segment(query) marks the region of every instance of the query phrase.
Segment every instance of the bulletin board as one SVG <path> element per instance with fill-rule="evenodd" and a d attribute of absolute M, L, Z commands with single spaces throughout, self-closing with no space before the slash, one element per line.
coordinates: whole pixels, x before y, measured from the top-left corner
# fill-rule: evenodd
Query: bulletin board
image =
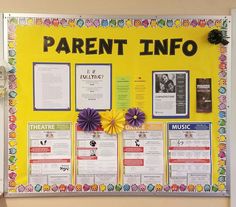
<path fill-rule="evenodd" d="M 4 14 L 4 58 L 11 66 L 8 75 L 6 146 L 5 191 L 7 196 L 55 196 L 66 195 L 70 196 L 85 195 L 178 195 L 201 196 L 229 196 L 229 162 L 227 158 L 229 121 L 227 115 L 229 107 L 230 79 L 230 16 L 186 17 L 108 17 L 25 14 Z"/>

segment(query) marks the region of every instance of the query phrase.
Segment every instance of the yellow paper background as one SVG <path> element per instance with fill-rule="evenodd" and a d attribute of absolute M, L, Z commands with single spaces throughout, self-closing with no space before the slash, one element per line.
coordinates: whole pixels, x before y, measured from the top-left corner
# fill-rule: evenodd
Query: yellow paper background
<path fill-rule="evenodd" d="M 16 42 L 17 94 L 17 152 L 17 184 L 27 184 L 28 180 L 27 163 L 28 144 L 27 131 L 27 123 L 33 121 L 64 121 L 69 121 L 75 123 L 77 119 L 78 112 L 75 111 L 75 64 L 80 63 L 87 63 L 91 64 L 102 63 L 111 63 L 113 80 L 112 84 L 113 98 L 112 102 L 113 108 L 116 106 L 115 94 L 115 80 L 117 76 L 129 76 L 131 79 L 131 91 L 133 91 L 133 81 L 138 77 L 142 77 L 147 83 L 146 95 L 147 99 L 143 110 L 146 113 L 147 121 L 168 123 L 166 122 L 177 121 L 185 122 L 192 121 L 208 121 L 212 122 L 212 148 L 213 170 L 213 183 L 217 183 L 217 179 L 218 143 L 217 139 L 218 133 L 218 84 L 219 46 L 214 45 L 207 43 L 207 38 L 208 32 L 213 29 L 207 27 L 203 28 L 182 28 L 134 28 L 101 28 L 55 27 L 35 26 L 17 26 L 16 35 Z M 160 70 L 190 70 L 190 119 L 152 119 L 152 71 L 157 71 Z M 33 62 L 71 63 L 71 111 L 33 111 Z M 61 37 L 66 37 L 70 46 L 72 38 L 83 38 L 90 37 L 105 38 L 128 39 L 128 44 L 124 46 L 124 55 L 118 56 L 115 49 L 113 55 L 92 55 L 65 53 L 58 54 L 55 50 L 58 42 Z M 183 38 L 184 41 L 191 39 L 197 43 L 198 47 L 197 53 L 193 57 L 188 57 L 183 54 L 181 49 L 177 49 L 175 56 L 166 55 L 140 56 L 138 52 L 142 51 L 142 47 L 139 43 L 139 39 L 165 39 L 168 38 Z M 212 96 L 213 104 L 212 113 L 196 113 L 196 78 L 212 78 Z M 43 52 L 43 36 L 51 36 L 55 39 L 55 43 L 54 47 L 49 48 L 49 52 Z M 131 92 L 131 107 L 138 107 L 133 105 L 134 101 L 133 95 Z"/>

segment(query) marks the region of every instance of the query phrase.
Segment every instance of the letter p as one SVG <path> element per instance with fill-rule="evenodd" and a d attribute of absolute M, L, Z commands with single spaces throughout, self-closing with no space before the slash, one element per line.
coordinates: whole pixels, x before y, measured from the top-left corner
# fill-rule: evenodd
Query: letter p
<path fill-rule="evenodd" d="M 48 52 L 48 47 L 52 47 L 50 46 L 54 45 L 55 41 L 53 37 L 48 36 L 44 36 L 44 50 L 42 51 L 47 52 Z"/>

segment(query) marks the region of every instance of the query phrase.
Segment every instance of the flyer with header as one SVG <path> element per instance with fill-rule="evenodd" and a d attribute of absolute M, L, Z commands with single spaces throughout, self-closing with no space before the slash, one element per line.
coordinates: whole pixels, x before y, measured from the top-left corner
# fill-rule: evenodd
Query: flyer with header
<path fill-rule="evenodd" d="M 48 122 L 28 123 L 29 152 L 29 164 L 28 162 L 29 170 L 29 183 L 34 184 L 47 184 L 51 185 L 56 184 L 70 184 L 72 180 L 72 175 L 71 177 L 72 169 L 72 163 L 71 158 L 72 154 L 71 147 L 72 134 L 71 129 L 71 123 L 65 122 L 58 122 L 52 123 Z"/>
<path fill-rule="evenodd" d="M 183 184 L 187 185 L 191 184 L 196 185 L 200 184 L 202 185 L 207 184 L 211 184 L 211 170 L 212 166 L 211 151 L 211 123 L 206 122 L 198 123 L 168 123 L 168 160 L 169 182 L 170 185 L 175 184 Z"/>
<path fill-rule="evenodd" d="M 164 157 L 163 124 L 157 123 L 147 123 L 140 128 L 136 128 L 128 127 L 123 133 L 123 163 L 124 167 L 123 172 L 123 183 L 136 184 L 147 184 L 154 183 L 163 184 L 164 176 Z"/>

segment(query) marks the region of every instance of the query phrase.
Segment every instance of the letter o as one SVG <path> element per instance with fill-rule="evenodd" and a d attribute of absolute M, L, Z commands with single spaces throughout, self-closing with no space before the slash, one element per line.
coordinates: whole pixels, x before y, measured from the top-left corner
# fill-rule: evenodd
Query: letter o
<path fill-rule="evenodd" d="M 182 47 L 182 50 L 185 55 L 188 56 L 193 56 L 197 51 L 198 47 L 196 43 L 196 42 L 193 41 L 193 40 L 189 40 L 185 42 L 184 43 Z M 190 50 L 189 48 L 190 44 L 192 46 Z"/>

